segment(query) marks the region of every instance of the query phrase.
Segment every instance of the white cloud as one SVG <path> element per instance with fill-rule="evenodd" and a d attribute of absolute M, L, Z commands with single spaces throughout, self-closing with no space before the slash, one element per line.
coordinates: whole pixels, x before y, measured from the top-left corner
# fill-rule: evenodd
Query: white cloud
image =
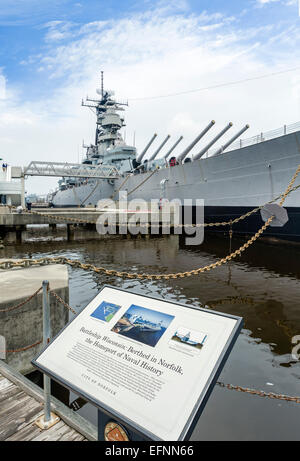
<path fill-rule="evenodd" d="M 56 20 L 58 21 L 51 21 L 47 23 L 43 26 L 41 27 L 47 29 L 47 32 L 45 36 L 45 41 L 49 43 L 50 42 L 56 42 L 72 38 L 74 36 L 72 31 L 75 26 L 75 24 L 71 22 L 67 21 L 60 21 Z"/>
<path fill-rule="evenodd" d="M 261 5 L 263 5 L 276 2 L 280 2 L 282 0 L 257 0 L 257 3 Z"/>
<path fill-rule="evenodd" d="M 93 22 L 80 27 L 62 29 L 67 23 L 57 22 L 48 25 L 45 37 L 49 48 L 47 55 L 35 57 L 35 65 L 43 68 L 54 81 L 58 77 L 65 81 L 52 95 L 35 102 L 22 100 L 19 95 L 11 95 L 9 103 L 2 107 L 0 122 L 1 147 L 12 164 L 28 164 L 30 160 L 77 161 L 83 137 L 86 142 L 93 142 L 95 123 L 94 116 L 80 105 L 82 95 L 93 95 L 100 84 L 100 70 L 105 70 L 105 86 L 115 90 L 118 99 L 130 98 L 130 106 L 125 114 L 127 124 L 126 131 L 127 142 L 132 143 L 134 131 L 138 149 L 142 149 L 154 132 L 158 132 L 157 145 L 169 132 L 174 142 L 181 135 L 185 136 L 180 148 L 190 143 L 210 120 L 215 119 L 217 123 L 212 132 L 211 137 L 231 120 L 235 126 L 228 132 L 228 137 L 248 122 L 251 126 L 248 136 L 300 120 L 299 74 L 289 73 L 237 85 L 174 97 L 142 101 L 135 98 L 169 94 L 258 76 L 286 68 L 296 67 L 300 60 L 299 48 L 300 36 L 296 29 L 289 25 L 269 24 L 263 27 L 246 27 L 233 18 L 219 13 L 183 14 L 166 12 L 161 2 L 155 10 L 118 20 Z M 53 41 L 61 38 L 49 35 L 50 30 L 63 33 L 73 33 L 68 42 Z M 48 182 L 44 180 L 35 180 L 40 192 L 47 192 Z M 293 47 L 287 40 L 293 40 Z"/>
<path fill-rule="evenodd" d="M 2 98 L 2 100 L 6 98 L 6 80 L 4 76 L 0 74 L 0 101 Z"/>

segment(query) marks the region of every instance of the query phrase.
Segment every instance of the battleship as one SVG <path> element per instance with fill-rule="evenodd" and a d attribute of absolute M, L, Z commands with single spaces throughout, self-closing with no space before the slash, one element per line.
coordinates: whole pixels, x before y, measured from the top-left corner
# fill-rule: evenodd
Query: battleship
<path fill-rule="evenodd" d="M 119 326 L 119 332 L 123 332 L 131 330 L 133 328 L 137 328 L 139 331 L 144 332 L 153 333 L 162 330 L 162 326 L 161 322 L 156 323 L 150 322 L 144 319 L 139 315 L 131 315 L 129 319 L 125 321 L 122 325 L 120 321 L 121 326 Z"/>
<path fill-rule="evenodd" d="M 220 145 L 223 136 L 231 129 L 233 124 L 229 123 L 219 132 L 213 119 L 201 131 L 193 141 L 180 152 L 179 147 L 183 139 L 181 135 L 170 148 L 166 149 L 170 136 L 166 137 L 152 153 L 150 149 L 157 137 L 156 132 L 142 151 L 138 153 L 136 147 L 127 145 L 119 131 L 125 126 L 124 117 L 120 115 L 128 104 L 115 101 L 113 92 L 104 90 L 102 72 L 101 89 L 97 90 L 98 98 L 94 99 L 88 98 L 81 104 L 94 110 L 96 115 L 96 131 L 94 144 L 84 145 L 86 152 L 82 163 L 85 167 L 98 165 L 111 166 L 117 171 L 117 176 L 98 179 L 82 179 L 74 177 L 63 178 L 59 181 L 58 188 L 50 197 L 50 206 L 59 207 L 97 206 L 100 200 L 116 198 L 120 190 L 126 191 L 130 199 L 156 200 L 160 201 L 178 199 L 183 203 L 185 199 L 204 199 L 204 213 L 205 223 L 230 221 L 254 209 L 278 198 L 286 189 L 300 162 L 300 122 L 290 125 L 246 139 L 240 138 L 249 128 L 248 124 L 235 133 L 229 140 Z M 289 222 L 283 227 L 269 227 L 265 233 L 268 237 L 293 241 L 300 241 L 300 189 L 295 189 L 287 198 L 284 205 L 288 212 Z M 234 225 L 234 231 L 239 234 L 251 235 L 257 231 L 263 222 L 258 212 Z M 217 130 L 216 134 L 209 142 L 205 141 L 205 135 Z M 217 227 L 212 230 L 224 233 L 224 227 Z"/>
<path fill-rule="evenodd" d="M 207 338 L 207 335 L 204 336 L 201 342 L 197 341 L 191 339 L 191 332 L 188 332 L 184 334 L 180 334 L 177 330 L 172 338 L 172 340 L 178 341 L 185 344 L 195 347 L 201 350 Z"/>

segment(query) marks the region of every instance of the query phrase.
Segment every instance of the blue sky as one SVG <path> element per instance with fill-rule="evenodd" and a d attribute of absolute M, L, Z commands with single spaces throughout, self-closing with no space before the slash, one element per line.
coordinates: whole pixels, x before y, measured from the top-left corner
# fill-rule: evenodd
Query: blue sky
<path fill-rule="evenodd" d="M 100 69 L 105 71 L 105 84 L 116 91 L 118 98 L 129 98 L 130 106 L 126 114 L 127 127 L 123 134 L 130 144 L 135 134 L 138 149 L 142 148 L 156 130 L 161 137 L 183 135 L 187 144 L 209 120 L 214 119 L 221 125 L 233 121 L 236 130 L 246 123 L 250 123 L 249 136 L 290 123 L 300 120 L 300 70 L 246 83 L 172 98 L 144 101 L 140 98 L 174 93 L 268 74 L 300 66 L 300 25 L 298 0 L 218 0 L 210 1 L 188 0 L 118 0 L 107 1 L 97 0 L 72 1 L 68 0 L 0 0 L 0 157 L 5 157 L 8 163 L 26 165 L 31 160 L 57 160 L 76 161 L 82 157 L 82 140 L 92 142 L 94 135 L 94 118 L 90 112 L 81 108 L 81 97 L 94 94 L 99 82 Z M 45 192 L 56 183 L 43 180 L 30 180 L 29 191 Z"/>
<path fill-rule="evenodd" d="M 26 98 L 38 98 L 47 91 L 55 89 L 66 78 L 65 74 L 53 79 L 46 69 L 42 72 L 40 63 L 44 55 L 51 54 L 56 47 L 69 44 L 80 37 L 80 30 L 84 25 L 99 21 L 117 21 L 143 13 L 153 11 L 158 7 L 173 2 L 161 2 L 129 0 L 112 0 L 108 1 L 96 0 L 73 1 L 69 0 L 0 0 L 0 65 L 9 85 L 16 85 Z M 185 1 L 174 1 L 174 6 L 167 8 L 165 14 L 183 16 L 200 15 L 204 12 L 208 15 L 223 15 L 228 18 L 235 17 L 234 21 L 228 22 L 227 31 L 231 28 L 233 22 L 235 27 L 261 29 L 272 25 L 274 30 L 278 32 L 284 31 L 288 26 L 299 25 L 299 19 L 297 15 L 297 5 L 295 1 L 257 0 L 236 0 L 226 1 L 222 0 L 206 1 L 193 0 Z M 266 39 L 273 35 L 269 29 L 260 31 L 259 38 Z M 257 33 L 248 38 L 248 43 L 254 43 L 258 37 Z M 266 55 L 265 59 L 271 60 L 271 56 Z"/>

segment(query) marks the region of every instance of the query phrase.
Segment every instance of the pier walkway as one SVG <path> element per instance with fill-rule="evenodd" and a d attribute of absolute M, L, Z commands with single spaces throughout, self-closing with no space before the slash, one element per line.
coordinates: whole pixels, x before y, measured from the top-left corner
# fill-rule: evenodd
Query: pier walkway
<path fill-rule="evenodd" d="M 37 386 L 18 373 L 8 367 L 4 362 L 0 361 L 0 441 L 79 441 L 96 440 L 96 429 L 87 421 L 64 405 L 53 397 L 51 397 L 51 403 L 52 409 L 61 419 L 57 424 L 47 430 L 43 431 L 36 426 L 35 422 L 39 417 L 43 415 L 43 391 Z"/>

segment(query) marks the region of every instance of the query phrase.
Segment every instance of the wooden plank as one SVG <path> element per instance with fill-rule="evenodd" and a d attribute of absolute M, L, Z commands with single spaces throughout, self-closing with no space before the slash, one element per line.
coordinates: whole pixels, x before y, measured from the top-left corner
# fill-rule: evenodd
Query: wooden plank
<path fill-rule="evenodd" d="M 8 411 L 6 413 L 1 419 L 0 432 L 0 440 L 5 440 L 12 435 L 18 431 L 21 426 L 25 424 L 33 417 L 37 418 L 37 415 L 42 411 L 42 405 L 32 399 L 27 397 L 21 401 L 18 406 L 15 406 Z"/>
<path fill-rule="evenodd" d="M 12 385 L 8 387 L 7 387 L 1 391 L 0 392 L 0 407 L 2 410 L 2 403 L 6 400 L 22 392 L 20 389 L 13 385 Z"/>
<path fill-rule="evenodd" d="M 26 407 L 27 403 L 33 401 L 33 399 L 25 394 L 24 392 L 19 390 L 19 392 L 2 403 L 0 411 L 0 416 L 2 417 L 13 412 L 14 413 L 19 415 L 19 417 L 23 416 L 24 415 L 24 411 L 26 411 Z"/>
<path fill-rule="evenodd" d="M 30 419 L 19 426 L 18 430 L 6 439 L 8 441 L 30 441 L 36 436 L 40 433 L 40 429 L 34 423 L 38 417 L 39 418 L 43 413 L 43 411 L 39 411 L 34 413 Z"/>
<path fill-rule="evenodd" d="M 87 439 L 81 434 L 61 420 L 54 426 L 47 430 L 43 431 L 36 426 L 35 422 L 43 413 L 43 405 L 41 401 L 37 401 L 32 395 L 28 395 L 24 389 L 13 383 L 6 377 L 0 374 L 0 441 L 87 441 Z"/>
<path fill-rule="evenodd" d="M 64 420 L 66 424 L 72 428 L 87 440 L 96 441 L 98 437 L 98 432 L 97 427 L 88 421 L 52 396 L 51 397 L 51 410 Z M 0 359 L 0 374 L 10 380 L 27 394 L 33 397 L 37 402 L 43 403 L 44 399 L 43 390 L 7 365 L 7 364 Z"/>
<path fill-rule="evenodd" d="M 13 382 L 12 384 L 7 378 L 0 376 L 0 392 L 6 388 L 9 387 L 13 386 Z"/>

